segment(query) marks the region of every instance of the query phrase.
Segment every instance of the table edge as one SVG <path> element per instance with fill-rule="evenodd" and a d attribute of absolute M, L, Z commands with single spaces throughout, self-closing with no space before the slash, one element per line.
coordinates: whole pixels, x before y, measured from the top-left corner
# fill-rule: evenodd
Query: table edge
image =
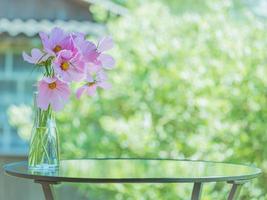
<path fill-rule="evenodd" d="M 169 177 L 163 178 L 84 178 L 64 177 L 56 176 L 58 177 L 44 176 L 40 175 L 26 174 L 18 173 L 8 169 L 7 170 L 8 166 L 21 163 L 27 164 L 27 161 L 23 161 L 10 163 L 3 166 L 4 172 L 12 176 L 29 179 L 42 181 L 59 182 L 65 182 L 88 183 L 189 183 L 202 182 L 200 183 L 209 182 L 226 182 L 239 181 L 250 180 L 255 178 L 262 174 L 262 169 L 252 166 L 243 164 L 239 164 L 223 162 L 209 161 L 198 160 L 176 159 L 170 159 L 136 158 L 88 158 L 86 159 L 71 159 L 63 160 L 61 161 L 74 160 L 131 160 L 161 160 L 180 161 L 203 162 L 218 163 L 244 166 L 254 168 L 258 170 L 258 172 L 253 174 L 247 175 L 227 177 L 211 177 L 189 178 L 167 178 Z"/>

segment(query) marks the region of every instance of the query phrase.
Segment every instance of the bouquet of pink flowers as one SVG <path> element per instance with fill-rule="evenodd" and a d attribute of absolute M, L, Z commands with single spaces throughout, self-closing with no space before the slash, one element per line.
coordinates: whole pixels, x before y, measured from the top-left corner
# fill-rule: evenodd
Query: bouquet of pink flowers
<path fill-rule="evenodd" d="M 87 40 L 84 34 L 80 33 L 67 33 L 59 28 L 54 28 L 49 35 L 40 32 L 40 36 L 42 43 L 42 49 L 31 49 L 31 56 L 23 52 L 23 56 L 24 60 L 30 63 L 35 64 L 38 68 L 42 68 L 44 73 L 42 79 L 38 82 L 37 95 L 35 98 L 35 105 L 37 106 L 30 144 L 28 160 L 28 167 L 31 169 L 57 169 L 59 165 L 59 154 L 57 130 L 54 118 L 54 111 L 60 111 L 69 100 L 70 96 L 70 84 L 73 82 L 79 82 L 81 85 L 76 92 L 76 97 L 79 99 L 84 93 L 92 97 L 96 92 L 97 88 L 109 89 L 111 85 L 107 81 L 106 71 L 112 69 L 115 64 L 114 60 L 106 51 L 110 50 L 113 46 L 113 40 L 109 37 L 104 37 L 96 44 Z"/>
<path fill-rule="evenodd" d="M 109 37 L 103 37 L 96 45 L 91 41 L 87 40 L 84 34 L 75 32 L 73 33 L 67 33 L 59 28 L 54 28 L 49 35 L 42 32 L 39 34 L 41 39 L 43 48 L 39 50 L 35 48 L 31 50 L 31 55 L 27 55 L 24 51 L 23 56 L 24 60 L 44 69 L 44 76 L 38 83 L 37 106 L 43 110 L 47 110 L 49 106 L 55 111 L 61 110 L 68 101 L 70 96 L 70 89 L 69 84 L 73 82 L 81 82 L 82 86 L 77 90 L 76 95 L 79 99 L 83 93 L 91 96 L 95 94 L 98 87 L 105 89 L 109 89 L 111 85 L 107 81 L 106 70 L 112 69 L 115 64 L 114 58 L 105 52 L 109 50 L 113 47 L 113 40 Z"/>

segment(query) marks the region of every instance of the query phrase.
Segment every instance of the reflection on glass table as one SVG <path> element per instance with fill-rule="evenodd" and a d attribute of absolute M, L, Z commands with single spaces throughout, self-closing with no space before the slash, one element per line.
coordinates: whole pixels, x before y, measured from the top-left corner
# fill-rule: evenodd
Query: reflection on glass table
<path fill-rule="evenodd" d="M 250 166 L 215 162 L 199 161 L 164 159 L 127 159 L 119 158 L 115 159 L 109 158 L 101 158 L 97 159 L 71 160 L 62 160 L 60 163 L 60 169 L 53 171 L 36 171 L 28 170 L 27 161 L 8 164 L 4 168 L 7 174 L 14 176 L 31 179 L 42 185 L 45 196 L 47 200 L 53 200 L 53 190 L 52 185 L 62 182 L 91 183 L 194 183 L 191 199 L 194 200 L 199 200 L 201 197 L 201 192 L 203 183 L 210 182 L 226 182 L 232 184 L 232 188 L 228 196 L 228 200 L 233 200 L 238 198 L 238 194 L 243 183 L 255 178 L 261 174 L 261 170 L 255 167 Z"/>

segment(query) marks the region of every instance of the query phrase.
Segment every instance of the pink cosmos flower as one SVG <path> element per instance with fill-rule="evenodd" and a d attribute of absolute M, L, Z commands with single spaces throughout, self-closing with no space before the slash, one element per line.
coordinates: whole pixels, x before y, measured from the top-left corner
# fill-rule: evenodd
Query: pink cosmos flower
<path fill-rule="evenodd" d="M 31 50 L 31 54 L 30 56 L 24 52 L 23 53 L 22 55 L 24 60 L 30 63 L 34 64 L 38 64 L 45 61 L 49 58 L 49 55 L 44 53 L 39 49 L 38 49 L 35 48 Z"/>
<path fill-rule="evenodd" d="M 54 111 L 58 111 L 62 109 L 69 99 L 70 93 L 69 83 L 73 81 L 84 81 L 87 82 L 78 89 L 76 95 L 79 99 L 83 93 L 85 93 L 90 96 L 95 95 L 97 88 L 109 89 L 111 86 L 107 81 L 107 77 L 103 70 L 114 68 L 115 62 L 114 58 L 105 52 L 109 50 L 114 46 L 111 37 L 104 37 L 96 45 L 90 41 L 87 40 L 84 34 L 76 32 L 72 33 L 65 33 L 61 28 L 54 28 L 49 35 L 42 32 L 39 34 L 43 45 L 43 49 L 32 49 L 30 56 L 23 51 L 23 56 L 24 60 L 30 63 L 38 65 L 44 65 L 44 74 L 45 76 L 38 84 L 37 106 L 46 111 L 50 106 Z"/>
<path fill-rule="evenodd" d="M 53 66 L 56 73 L 63 81 L 68 82 L 75 81 L 79 81 L 83 80 L 84 76 L 84 63 L 80 58 L 79 54 L 73 55 L 74 54 L 70 51 L 68 50 L 62 50 L 56 58 L 54 62 L 53 61 Z"/>
<path fill-rule="evenodd" d="M 84 59 L 87 63 L 92 63 L 88 66 L 93 66 L 97 68 L 99 68 L 103 67 L 107 69 L 110 69 L 114 67 L 115 63 L 115 61 L 112 56 L 109 55 L 103 52 L 110 50 L 113 46 L 113 41 L 111 37 L 104 37 L 99 41 L 97 46 L 91 42 L 78 38 L 75 42 L 78 47 L 81 54 L 83 55 Z"/>
<path fill-rule="evenodd" d="M 62 109 L 69 99 L 70 95 L 70 90 L 68 84 L 65 83 L 61 81 L 55 77 L 49 78 L 51 77 L 45 77 L 40 81 L 38 82 L 38 86 L 37 105 L 38 107 L 44 110 L 47 110 L 49 105 L 51 105 L 52 109 L 55 111 L 59 111 Z"/>
<path fill-rule="evenodd" d="M 40 32 L 39 35 L 42 41 L 44 51 L 51 55 L 56 55 L 62 50 L 68 50 L 75 51 L 73 41 L 73 35 L 69 34 L 66 34 L 62 29 L 55 27 L 57 28 L 53 28 L 50 35 L 45 34 L 44 32 Z"/>
<path fill-rule="evenodd" d="M 111 84 L 107 82 L 107 77 L 103 70 L 98 71 L 93 73 L 92 72 L 88 72 L 86 79 L 86 84 L 85 84 L 79 88 L 78 89 L 76 93 L 76 96 L 79 100 L 83 93 L 85 93 L 90 96 L 94 96 L 98 87 L 102 88 L 103 89 L 107 89 L 111 88 Z"/>
<path fill-rule="evenodd" d="M 83 57 L 84 61 L 87 63 L 91 63 L 95 62 L 97 58 L 99 55 L 98 51 L 97 53 L 97 48 L 95 44 L 89 41 L 88 41 L 81 37 L 76 37 L 74 40 L 74 42 L 75 46 Z"/>

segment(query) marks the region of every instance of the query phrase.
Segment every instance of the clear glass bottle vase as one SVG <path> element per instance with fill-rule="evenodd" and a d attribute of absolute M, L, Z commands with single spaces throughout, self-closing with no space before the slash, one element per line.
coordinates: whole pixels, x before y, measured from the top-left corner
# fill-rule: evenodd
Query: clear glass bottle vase
<path fill-rule="evenodd" d="M 34 96 L 34 112 L 35 110 L 34 122 L 31 135 L 29 151 L 28 160 L 28 168 L 31 170 L 51 170 L 58 169 L 59 165 L 59 143 L 57 130 L 55 120 L 55 114 L 49 105 L 48 110 L 42 110 L 36 106 L 36 101 L 37 93 Z"/>

